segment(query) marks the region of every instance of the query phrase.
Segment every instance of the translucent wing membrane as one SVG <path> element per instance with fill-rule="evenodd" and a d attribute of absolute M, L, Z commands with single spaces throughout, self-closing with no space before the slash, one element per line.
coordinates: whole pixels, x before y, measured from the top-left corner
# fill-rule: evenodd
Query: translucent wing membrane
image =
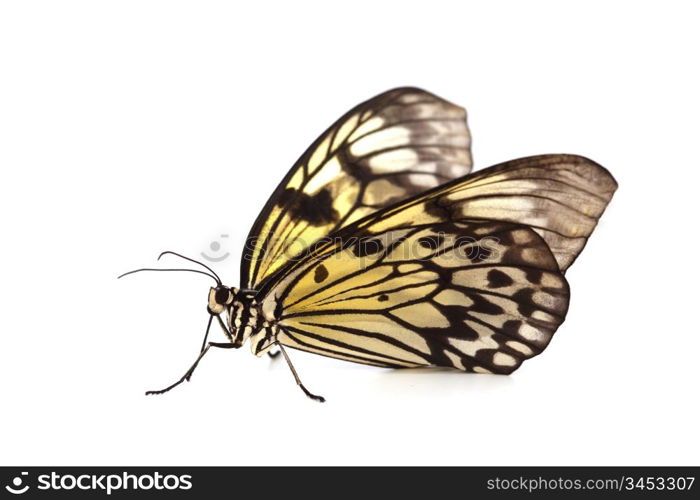
<path fill-rule="evenodd" d="M 510 161 L 469 175 L 397 205 L 359 223 L 359 228 L 370 233 L 414 223 L 434 223 L 467 219 L 478 219 L 506 221 L 530 226 L 545 239 L 562 271 L 568 268 L 581 251 L 617 187 L 616 182 L 606 169 L 586 158 L 572 155 L 542 155 Z"/>
<path fill-rule="evenodd" d="M 346 235 L 299 263 L 270 290 L 263 302 L 263 310 L 278 317 L 281 331 L 277 339 L 285 345 L 324 355 L 362 363 L 393 367 L 444 366 L 483 373 L 511 373 L 526 359 L 536 355 L 544 349 L 564 317 L 568 304 L 568 285 L 544 240 L 529 228 L 501 222 L 463 221 L 456 223 L 421 224 L 400 227 L 357 238 Z"/>
<path fill-rule="evenodd" d="M 465 110 L 423 90 L 412 88 L 401 88 L 386 92 L 361 104 L 344 115 L 313 143 L 297 162 L 272 195 L 250 232 L 248 244 L 243 256 L 241 277 L 244 287 L 257 289 L 264 280 L 280 268 L 292 257 L 302 252 L 317 240 L 380 209 L 468 173 L 471 169 L 470 138 L 466 124 Z"/>

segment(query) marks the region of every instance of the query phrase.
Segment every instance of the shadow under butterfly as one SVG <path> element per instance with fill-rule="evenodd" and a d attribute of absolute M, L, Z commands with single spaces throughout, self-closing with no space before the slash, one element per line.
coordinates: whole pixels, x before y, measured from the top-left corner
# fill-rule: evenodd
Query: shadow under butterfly
<path fill-rule="evenodd" d="M 188 380 L 210 348 L 238 348 L 248 341 L 255 356 L 282 354 L 300 388 L 312 399 L 325 401 L 305 388 L 291 362 L 286 347 L 363 364 L 392 368 L 447 367 L 475 373 L 510 374 L 525 360 L 541 353 L 564 320 L 569 302 L 569 286 L 563 274 L 582 250 L 618 185 L 607 169 L 582 156 L 559 154 L 535 156 L 510 161 L 473 173 L 465 109 L 418 88 L 396 88 L 362 103 L 343 115 L 305 151 L 272 194 L 251 229 L 241 262 L 241 288 L 225 286 L 210 266 L 174 252 L 163 252 L 198 265 L 202 268 L 143 268 L 119 276 L 145 271 L 188 271 L 208 276 L 216 282 L 208 294 L 208 322 L 199 355 L 187 372 L 171 386 L 146 394 L 161 394 Z M 217 321 L 228 341 L 210 342 L 208 337 L 212 322 Z"/>

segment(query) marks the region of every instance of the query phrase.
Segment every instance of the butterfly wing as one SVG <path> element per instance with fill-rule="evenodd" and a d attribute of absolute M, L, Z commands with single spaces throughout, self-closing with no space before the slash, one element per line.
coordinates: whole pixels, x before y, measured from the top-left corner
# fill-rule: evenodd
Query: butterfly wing
<path fill-rule="evenodd" d="M 617 188 L 617 183 L 607 170 L 593 161 L 580 156 L 556 154 L 536 156 L 510 161 L 458 179 L 376 214 L 359 223 L 358 228 L 368 233 L 385 231 L 390 228 L 419 223 L 434 223 L 467 219 L 499 220 L 526 225 L 533 228 L 548 244 L 562 271 L 566 270 L 580 253 Z"/>
<path fill-rule="evenodd" d="M 284 345 L 342 359 L 381 366 L 451 366 L 468 371 L 510 373 L 526 359 L 542 352 L 563 320 L 568 306 L 568 286 L 563 274 L 582 249 L 618 185 L 604 168 L 585 158 L 568 155 L 546 155 L 507 162 L 451 182 L 374 213 L 346 227 L 315 245 L 305 256 L 285 265 L 259 292 L 267 318 L 277 318 L 281 329 L 278 339 Z"/>
<path fill-rule="evenodd" d="M 511 373 L 526 359 L 539 354 L 546 346 L 564 317 L 568 306 L 568 285 L 545 241 L 530 228 L 502 222 L 464 221 L 456 223 L 418 224 L 381 231 L 368 236 L 346 231 L 342 240 L 338 239 L 298 264 L 272 287 L 263 300 L 263 310 L 267 317 L 277 316 L 280 330 L 277 338 L 283 345 L 345 360 L 388 367 L 443 366 L 484 373 Z"/>
<path fill-rule="evenodd" d="M 271 196 L 250 232 L 242 260 L 241 279 L 244 288 L 257 289 L 264 280 L 284 265 L 290 258 L 303 251 L 319 239 L 357 220 L 391 204 L 468 173 L 471 168 L 470 142 L 465 110 L 434 95 L 416 88 L 399 88 L 380 94 L 349 111 L 320 136 L 299 159 Z"/>

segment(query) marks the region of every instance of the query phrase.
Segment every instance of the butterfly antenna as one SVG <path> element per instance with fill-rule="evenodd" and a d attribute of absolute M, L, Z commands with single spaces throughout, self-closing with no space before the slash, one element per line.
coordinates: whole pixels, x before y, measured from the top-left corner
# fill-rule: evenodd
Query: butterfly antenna
<path fill-rule="evenodd" d="M 176 271 L 191 272 L 200 274 L 205 275 L 210 277 L 216 281 L 218 285 L 221 285 L 221 282 L 218 278 L 218 276 L 199 270 L 190 269 L 182 268 L 142 268 L 131 271 L 124 273 L 116 278 L 119 279 L 128 275 L 140 272 L 146 271 L 169 272 Z"/>
<path fill-rule="evenodd" d="M 215 271 L 205 264 L 201 262 L 172 251 L 163 251 L 158 257 L 158 261 L 164 255 L 168 254 L 176 256 L 191 262 L 199 265 L 205 268 L 212 274 L 215 276 L 218 283 L 220 285 L 223 283 Z"/>

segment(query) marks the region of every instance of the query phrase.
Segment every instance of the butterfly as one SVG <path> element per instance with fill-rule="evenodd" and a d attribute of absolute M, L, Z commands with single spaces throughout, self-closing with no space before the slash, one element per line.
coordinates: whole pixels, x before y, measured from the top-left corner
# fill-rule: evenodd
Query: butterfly
<path fill-rule="evenodd" d="M 176 252 L 163 252 L 197 264 L 202 268 L 137 269 L 121 276 L 147 270 L 198 272 L 215 280 L 208 294 L 208 323 L 199 356 L 186 373 L 168 388 L 146 394 L 161 394 L 188 380 L 210 348 L 238 348 L 248 341 L 255 356 L 283 354 L 299 387 L 312 399 L 325 401 L 304 387 L 287 353 L 287 347 L 362 364 L 393 368 L 437 366 L 478 373 L 510 374 L 525 360 L 542 353 L 563 321 L 569 304 L 569 286 L 564 274 L 582 250 L 618 185 L 607 169 L 582 156 L 558 154 L 535 156 L 509 161 L 471 174 L 470 136 L 464 109 L 419 88 L 396 88 L 363 102 L 343 115 L 304 152 L 272 194 L 251 229 L 241 259 L 241 288 L 225 286 L 211 267 Z M 221 326 L 228 342 L 208 342 L 209 331 L 214 320 Z"/>

